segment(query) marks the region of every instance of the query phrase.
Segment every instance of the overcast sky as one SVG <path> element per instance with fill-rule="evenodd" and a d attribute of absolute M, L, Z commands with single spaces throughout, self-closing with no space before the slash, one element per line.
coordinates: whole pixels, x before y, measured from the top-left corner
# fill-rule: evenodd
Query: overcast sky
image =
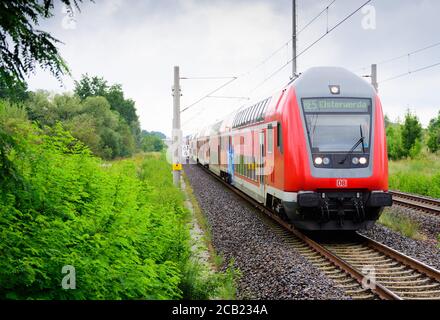
<path fill-rule="evenodd" d="M 180 65 L 182 77 L 215 77 L 242 76 L 215 95 L 222 96 L 251 97 L 251 102 L 277 90 L 288 81 L 292 66 L 287 67 L 255 90 L 256 86 L 291 58 L 290 44 L 283 48 L 264 64 L 254 68 L 291 38 L 291 0 L 96 0 L 94 4 L 85 2 L 75 16 L 75 25 L 66 23 L 66 15 L 60 6 L 56 7 L 54 17 L 42 23 L 40 27 L 64 42 L 59 47 L 72 72 L 72 78 L 65 76 L 63 88 L 49 73 L 39 71 L 29 79 L 30 90 L 43 89 L 59 92 L 73 91 L 73 80 L 78 80 L 84 73 L 101 76 L 111 83 L 121 83 L 128 98 L 135 100 L 142 128 L 148 130 L 158 130 L 170 135 L 172 119 L 172 99 L 173 65 Z M 301 72 L 313 66 L 327 65 L 342 66 L 360 75 L 368 74 L 370 65 L 440 42 L 440 0 L 372 0 L 376 13 L 376 29 L 364 29 L 362 25 L 365 14 L 358 12 L 298 59 L 298 70 Z M 425 127 L 440 109 L 440 66 L 379 84 L 384 112 L 393 120 L 403 116 L 407 107 L 415 112 Z M 186 133 L 220 118 L 249 101 L 243 100 L 209 98 L 181 114 Z M 378 66 L 379 81 L 440 62 L 440 46 Z M 183 80 L 182 109 L 227 80 Z M 299 30 L 328 5 L 332 0 L 297 0 Z M 337 0 L 328 10 L 329 29 L 365 2 L 365 0 Z M 327 31 L 327 14 L 323 15 L 299 35 L 298 53 Z"/>

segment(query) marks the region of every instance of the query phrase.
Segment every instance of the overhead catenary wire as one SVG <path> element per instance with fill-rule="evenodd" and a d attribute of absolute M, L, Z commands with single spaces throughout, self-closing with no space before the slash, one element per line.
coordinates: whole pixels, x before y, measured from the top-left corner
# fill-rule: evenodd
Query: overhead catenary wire
<path fill-rule="evenodd" d="M 278 53 L 288 46 L 292 41 L 292 39 L 290 39 L 281 46 L 274 51 L 267 57 L 262 61 L 254 67 L 244 73 L 240 74 L 231 81 L 224 85 L 218 88 L 213 92 L 204 96 L 188 106 L 183 109 L 181 113 L 187 110 L 191 107 L 199 103 L 214 93 L 225 87 L 234 81 L 238 79 L 248 75 L 254 72 L 262 66 L 264 65 L 270 60 Z M 315 16 L 298 31 L 297 36 L 305 30 L 311 25 L 325 12 L 333 5 L 337 0 L 332 0 L 324 9 Z M 186 80 L 202 80 L 223 79 L 231 79 L 231 77 L 181 77 L 181 79 Z M 293 60 L 286 64 L 290 64 Z"/>
<path fill-rule="evenodd" d="M 211 95 L 217 92 L 231 83 L 237 79 L 237 77 L 230 77 L 230 80 L 213 90 L 206 94 L 202 97 L 188 106 L 184 108 L 181 112 L 182 113 L 187 110 L 193 106 L 197 104 Z"/>
<path fill-rule="evenodd" d="M 239 78 L 252 73 L 268 62 L 270 60 L 278 53 L 288 46 L 292 41 L 292 38 L 288 39 L 288 40 L 275 50 L 263 60 L 255 66 L 249 70 L 239 75 L 238 78 Z M 328 13 L 328 9 L 338 0 L 332 0 L 323 10 L 314 17 L 303 27 L 297 32 L 296 37 L 300 34 L 305 30 L 319 18 L 323 13 L 327 11 Z"/>
<path fill-rule="evenodd" d="M 407 53 L 391 58 L 383 60 L 377 63 L 377 65 L 382 65 L 390 63 L 407 57 L 409 58 L 411 56 L 424 51 L 431 49 L 435 47 L 440 46 L 440 42 L 436 42 L 436 43 L 423 47 Z M 363 70 L 368 68 L 371 66 L 366 66 L 361 68 L 355 69 L 358 70 Z"/>
<path fill-rule="evenodd" d="M 386 79 L 379 82 L 380 84 L 394 80 L 399 78 L 413 74 L 419 72 L 432 68 L 437 67 L 435 66 L 440 66 L 440 62 L 433 64 L 423 67 L 413 70 L 397 75 Z"/>
<path fill-rule="evenodd" d="M 262 85 L 289 65 L 295 59 L 296 59 L 312 48 L 314 46 L 329 34 L 341 25 L 359 11 L 369 3 L 373 0 L 368 0 L 363 4 L 336 24 L 336 25 L 326 31 L 323 35 L 313 42 L 303 50 L 283 65 L 277 69 L 261 82 L 250 91 L 250 93 L 254 92 L 257 89 Z"/>
<path fill-rule="evenodd" d="M 328 9 L 338 0 L 333 0 L 330 4 L 325 7 L 320 13 L 313 18 L 303 27 L 297 32 L 297 36 L 303 32 L 306 29 L 314 22 L 325 12 L 329 13 L 328 12 Z M 292 41 L 291 39 L 290 41 Z"/>

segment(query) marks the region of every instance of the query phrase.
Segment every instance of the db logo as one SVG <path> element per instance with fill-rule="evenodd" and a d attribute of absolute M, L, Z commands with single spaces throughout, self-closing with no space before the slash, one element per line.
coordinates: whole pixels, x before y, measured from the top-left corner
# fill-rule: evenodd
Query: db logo
<path fill-rule="evenodd" d="M 337 179 L 336 182 L 336 186 L 339 188 L 346 188 L 348 186 L 348 182 L 347 179 Z"/>

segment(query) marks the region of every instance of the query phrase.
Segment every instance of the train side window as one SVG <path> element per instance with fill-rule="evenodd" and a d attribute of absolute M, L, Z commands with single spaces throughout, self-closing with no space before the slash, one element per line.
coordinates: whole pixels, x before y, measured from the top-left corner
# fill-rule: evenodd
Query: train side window
<path fill-rule="evenodd" d="M 250 108 L 249 117 L 249 121 L 247 122 L 252 123 L 253 121 L 253 117 L 255 106 L 254 105 Z"/>
<path fill-rule="evenodd" d="M 250 119 L 251 108 L 247 108 L 246 111 L 246 115 L 245 124 L 248 124 Z"/>
<path fill-rule="evenodd" d="M 246 109 L 242 111 L 243 115 L 240 122 L 240 126 L 244 125 L 245 121 L 246 111 Z"/>
<path fill-rule="evenodd" d="M 266 110 L 267 103 L 267 99 L 262 103 L 262 107 L 260 111 L 260 120 L 263 120 L 264 119 L 264 115 Z"/>
<path fill-rule="evenodd" d="M 278 147 L 280 152 L 282 153 L 283 151 L 282 131 L 282 127 L 280 122 L 278 122 L 277 125 L 277 147 Z"/>
<path fill-rule="evenodd" d="M 254 124 L 256 121 L 259 104 L 257 104 L 253 106 L 252 121 Z"/>
<path fill-rule="evenodd" d="M 257 121 L 261 121 L 263 118 L 262 116 L 264 104 L 262 103 L 261 103 L 258 109 L 257 117 Z"/>
<path fill-rule="evenodd" d="M 272 125 L 269 125 L 267 129 L 267 151 L 268 153 L 272 153 L 273 151 L 273 129 Z"/>

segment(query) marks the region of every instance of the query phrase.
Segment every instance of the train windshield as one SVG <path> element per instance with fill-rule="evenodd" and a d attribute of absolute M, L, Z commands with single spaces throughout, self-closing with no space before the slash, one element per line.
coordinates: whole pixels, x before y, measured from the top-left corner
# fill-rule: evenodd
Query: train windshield
<path fill-rule="evenodd" d="M 325 98 L 315 98 L 313 99 L 302 99 L 303 107 L 310 144 L 313 153 L 328 152 L 346 152 L 352 149 L 361 138 L 363 138 L 363 143 L 359 143 L 353 151 L 356 152 L 368 152 L 370 145 L 371 111 L 371 99 Z"/>

